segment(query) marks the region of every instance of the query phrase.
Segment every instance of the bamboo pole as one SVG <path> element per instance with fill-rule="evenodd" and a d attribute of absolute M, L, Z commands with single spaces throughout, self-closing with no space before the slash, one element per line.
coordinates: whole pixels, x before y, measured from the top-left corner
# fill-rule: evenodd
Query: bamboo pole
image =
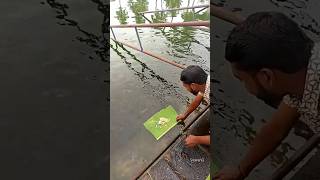
<path fill-rule="evenodd" d="M 311 152 L 311 150 L 315 148 L 320 142 L 320 133 L 313 135 L 301 148 L 297 150 L 293 156 L 281 167 L 274 172 L 271 179 L 274 180 L 280 180 L 284 178 L 302 159 L 309 153 Z"/>
<path fill-rule="evenodd" d="M 210 6 L 208 5 L 197 5 L 199 6 L 186 7 L 178 8 L 168 9 L 160 10 L 148 11 L 140 12 L 140 14 L 154 13 L 159 12 L 172 11 L 181 10 L 188 9 L 203 8 L 207 8 Z"/>
<path fill-rule="evenodd" d="M 145 24 L 136 24 L 118 25 L 111 25 L 110 28 L 131 28 L 136 27 L 140 28 L 155 27 L 174 27 L 181 26 L 179 27 L 188 26 L 205 26 L 209 27 L 210 26 L 210 22 L 208 21 L 188 21 L 190 22 L 185 22 L 167 23 L 163 23 Z"/>
<path fill-rule="evenodd" d="M 122 44 L 131 48 L 138 51 L 150 56 L 155 58 L 159 60 L 167 63 L 182 69 L 186 68 L 185 67 L 185 66 L 174 62 L 164 58 L 160 56 L 148 51 L 142 50 L 134 46 L 127 43 L 122 42 L 114 39 L 112 38 L 110 38 L 114 41 L 118 43 Z"/>
<path fill-rule="evenodd" d="M 231 23 L 237 25 L 243 22 L 245 19 L 244 17 L 240 15 L 233 12 L 227 10 L 221 7 L 219 7 L 215 5 L 211 4 L 210 7 L 210 13 L 211 15 L 226 21 Z"/>

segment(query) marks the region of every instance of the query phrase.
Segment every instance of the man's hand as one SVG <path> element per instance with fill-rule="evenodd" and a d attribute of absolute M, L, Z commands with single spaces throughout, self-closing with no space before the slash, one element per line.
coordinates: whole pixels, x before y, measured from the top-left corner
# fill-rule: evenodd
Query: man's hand
<path fill-rule="evenodd" d="M 188 107 L 185 113 L 183 114 L 178 115 L 176 118 L 177 121 L 183 121 L 197 108 L 200 104 L 203 98 L 201 95 L 197 95 L 195 98 Z"/>
<path fill-rule="evenodd" d="M 177 116 L 176 119 L 178 121 L 183 121 L 188 117 L 184 114 L 181 114 Z"/>
<path fill-rule="evenodd" d="M 243 180 L 244 178 L 241 173 L 239 169 L 240 168 L 230 166 L 226 166 L 218 172 L 216 173 L 218 174 L 214 175 L 214 180 Z"/>
<path fill-rule="evenodd" d="M 189 135 L 185 140 L 185 145 L 190 148 L 191 148 L 197 145 L 198 143 L 199 145 L 198 140 L 197 138 L 199 137 L 193 135 Z"/>

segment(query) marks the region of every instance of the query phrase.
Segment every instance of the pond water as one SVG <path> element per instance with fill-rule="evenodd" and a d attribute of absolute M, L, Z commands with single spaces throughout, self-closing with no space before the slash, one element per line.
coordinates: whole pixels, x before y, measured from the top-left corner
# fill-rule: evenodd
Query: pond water
<path fill-rule="evenodd" d="M 0 44 L 1 112 L 0 118 L 1 138 L 3 145 L 1 149 L 1 161 L 6 168 L 1 175 L 5 179 L 55 179 L 61 179 L 62 175 L 67 179 L 99 179 L 104 174 L 108 160 L 108 150 L 105 144 L 108 137 L 106 96 L 107 86 L 107 47 L 106 43 L 108 37 L 104 38 L 105 31 L 101 28 L 108 11 L 107 3 L 97 0 L 30 0 L 26 1 L 14 0 L 3 0 L 0 6 L 0 15 L 1 23 L 0 34 L 1 40 Z"/>
<path fill-rule="evenodd" d="M 165 63 L 130 48 L 117 45 L 111 40 L 110 59 L 110 82 L 111 120 L 110 124 L 111 130 L 111 179 L 129 179 L 135 177 L 157 157 L 179 133 L 179 128 L 176 127 L 170 131 L 158 141 L 144 128 L 143 123 L 155 113 L 171 104 L 178 113 L 182 113 L 185 109 L 188 102 L 194 97 L 184 89 L 179 79 L 181 69 Z M 207 73 L 209 73 L 210 44 L 210 35 L 208 31 L 186 27 L 179 27 L 175 28 L 140 28 L 138 30 L 144 50 L 150 51 L 177 63 L 185 65 L 192 65 L 196 64 L 204 68 Z M 194 20 L 209 20 L 208 10 L 200 12 L 198 15 L 190 10 L 186 10 L 164 13 L 146 14 L 147 20 L 137 14 L 137 12 L 159 9 L 167 9 L 191 6 L 195 5 L 208 4 L 208 1 L 196 0 L 148 0 L 120 0 L 110 2 L 110 25 L 121 24 L 149 23 L 148 20 L 153 23 L 162 22 L 181 22 Z M 132 27 L 127 29 L 114 29 L 117 40 L 129 43 L 139 47 L 135 31 Z"/>
<path fill-rule="evenodd" d="M 216 112 L 213 126 L 214 138 L 214 156 L 220 165 L 227 164 L 237 163 L 247 150 L 249 143 L 254 137 L 259 128 L 270 118 L 271 114 L 274 110 L 252 96 L 248 94 L 240 82 L 232 76 L 229 66 L 224 59 L 224 55 L 225 41 L 229 33 L 234 25 L 212 17 L 211 22 L 215 25 L 211 35 L 213 39 L 213 46 L 212 48 L 214 61 L 213 68 L 214 77 L 217 81 L 214 91 L 215 105 Z M 251 0 L 241 1 L 215 0 L 214 3 L 230 10 L 236 11 L 245 17 L 252 13 L 260 11 L 281 11 L 295 20 L 311 38 L 318 42 L 320 29 L 318 24 L 320 17 L 318 11 L 320 5 L 318 1 L 289 0 L 287 1 L 283 0 L 257 1 Z M 268 179 L 274 170 L 286 161 L 298 148 L 302 146 L 305 141 L 303 137 L 293 130 L 290 134 L 274 152 L 255 169 L 248 179 Z"/>

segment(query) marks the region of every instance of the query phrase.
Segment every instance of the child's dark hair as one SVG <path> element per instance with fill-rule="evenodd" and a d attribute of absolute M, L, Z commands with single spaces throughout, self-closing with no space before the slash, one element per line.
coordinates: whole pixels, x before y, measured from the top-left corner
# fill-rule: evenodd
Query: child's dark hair
<path fill-rule="evenodd" d="M 251 15 L 242 23 L 234 28 L 231 32 L 227 40 L 226 46 L 225 57 L 227 61 L 234 63 L 241 69 L 249 71 L 256 71 L 262 68 L 273 68 L 288 73 L 293 73 L 307 67 L 313 46 L 313 42 L 300 28 L 297 23 L 290 19 L 282 13 L 274 12 L 260 12 Z"/>
<path fill-rule="evenodd" d="M 181 72 L 180 80 L 185 83 L 188 84 L 194 83 L 201 84 L 205 84 L 208 76 L 204 70 L 199 66 L 193 65 L 191 65 L 187 67 Z"/>

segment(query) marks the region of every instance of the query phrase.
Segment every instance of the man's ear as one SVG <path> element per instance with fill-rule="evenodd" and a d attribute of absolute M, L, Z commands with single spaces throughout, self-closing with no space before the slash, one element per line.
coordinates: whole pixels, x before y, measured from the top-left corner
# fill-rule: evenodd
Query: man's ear
<path fill-rule="evenodd" d="M 195 83 L 191 83 L 190 86 L 193 90 L 196 89 L 196 84 Z"/>
<path fill-rule="evenodd" d="M 274 84 L 275 80 L 275 75 L 273 71 L 271 69 L 267 68 L 263 68 L 260 70 L 259 71 L 256 76 L 258 80 L 263 87 L 267 89 L 271 89 Z"/>

